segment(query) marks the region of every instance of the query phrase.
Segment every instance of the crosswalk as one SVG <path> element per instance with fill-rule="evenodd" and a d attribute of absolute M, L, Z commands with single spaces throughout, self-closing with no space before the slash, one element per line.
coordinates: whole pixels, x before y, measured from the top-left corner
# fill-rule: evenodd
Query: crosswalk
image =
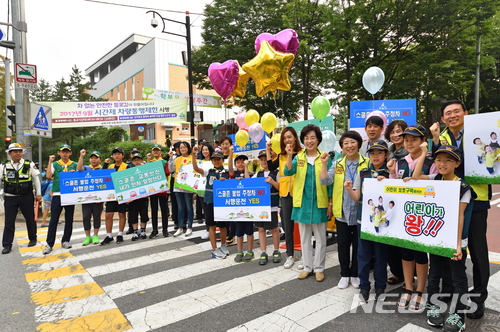
<path fill-rule="evenodd" d="M 257 259 L 249 263 L 237 263 L 233 261 L 236 246 L 230 247 L 231 256 L 223 260 L 210 259 L 210 243 L 200 238 L 205 226 L 196 226 L 191 237 L 160 237 L 132 242 L 128 234 L 122 244 L 112 243 L 106 246 L 90 245 L 85 247 L 80 244 L 85 236 L 83 230 L 76 226 L 71 241 L 73 248 L 69 250 L 63 249 L 58 240 L 51 255 L 42 255 L 43 245 L 28 248 L 26 231 L 17 232 L 16 237 L 25 270 L 25 278 L 31 290 L 31 300 L 36 306 L 34 314 L 38 331 L 199 331 L 327 331 L 344 330 L 343 326 L 359 331 L 383 329 L 390 331 L 433 331 L 425 322 L 425 313 L 414 313 L 396 310 L 399 289 L 389 287 L 384 314 L 374 301 L 361 305 L 358 299 L 358 290 L 351 287 L 341 290 L 336 287 L 340 274 L 335 244 L 327 247 L 325 281 L 319 284 L 313 277 L 298 281 L 297 263 L 290 269 L 283 269 L 283 263 L 260 266 Z M 491 253 L 492 275 L 490 282 L 490 296 L 486 304 L 488 310 L 500 311 L 500 254 Z M 39 241 L 44 241 L 47 229 L 38 229 Z M 255 252 L 257 258 L 260 254 L 257 240 Z M 272 253 L 272 247 L 268 246 L 267 251 Z"/>

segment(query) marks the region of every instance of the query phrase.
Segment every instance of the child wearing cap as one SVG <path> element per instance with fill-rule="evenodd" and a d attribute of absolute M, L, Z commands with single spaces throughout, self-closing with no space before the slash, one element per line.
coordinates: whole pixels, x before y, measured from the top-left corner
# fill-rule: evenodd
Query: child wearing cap
<path fill-rule="evenodd" d="M 168 205 L 168 192 L 164 192 L 153 195 L 149 197 L 151 208 L 152 227 L 153 229 L 149 236 L 150 240 L 158 235 L 158 207 L 161 211 L 162 225 L 162 231 L 163 237 L 169 237 L 168 228 L 168 217 L 170 213 Z M 165 173 L 167 176 L 168 170 L 166 161 L 162 158 L 162 149 L 160 144 L 154 144 L 151 152 L 147 154 L 147 163 L 152 162 L 159 161 L 164 164 Z"/>
<path fill-rule="evenodd" d="M 255 222 L 255 226 L 258 227 L 260 248 L 262 252 L 259 261 L 260 266 L 268 263 L 268 255 L 266 251 L 266 245 L 267 239 L 266 234 L 266 230 L 270 230 L 272 235 L 273 244 L 274 250 L 272 256 L 273 263 L 281 263 L 281 253 L 279 249 L 280 237 L 280 233 L 278 227 L 279 190 L 280 186 L 279 181 L 279 175 L 277 170 L 273 171 L 269 171 L 266 150 L 261 150 L 258 156 L 262 170 L 258 171 L 252 178 L 264 177 L 266 182 L 270 184 L 271 190 L 271 222 Z"/>
<path fill-rule="evenodd" d="M 240 179 L 245 177 L 249 177 L 247 173 L 248 171 L 248 162 L 246 164 L 245 161 L 249 161 L 247 155 L 238 155 L 234 153 L 234 147 L 232 144 L 229 148 L 229 152 L 228 156 L 233 156 L 226 159 L 228 164 L 229 174 L 229 179 Z M 228 222 L 228 232 L 226 240 L 226 244 L 229 245 L 233 243 L 236 235 L 237 222 Z M 233 157 L 234 159 L 234 168 L 233 165 Z"/>
<path fill-rule="evenodd" d="M 51 218 L 49 222 L 49 227 L 47 235 L 47 245 L 42 253 L 49 254 L 54 246 L 59 218 L 63 208 L 61 205 L 60 188 L 61 184 L 60 183 L 59 174 L 62 172 L 73 172 L 77 170 L 77 163 L 69 159 L 72 153 L 71 146 L 64 144 L 58 147 L 59 160 L 55 162 L 55 155 L 50 155 L 47 172 L 47 178 L 53 178 L 53 194 L 51 208 Z M 64 233 L 62 239 L 62 248 L 69 249 L 72 247 L 70 243 L 73 227 L 74 205 L 68 205 L 64 206 L 65 214 L 65 222 Z"/>
<path fill-rule="evenodd" d="M 427 131 L 423 126 L 416 124 L 408 126 L 400 136 L 403 136 L 405 149 L 410 153 L 403 158 L 397 161 L 393 159 L 388 162 L 387 165 L 390 171 L 390 178 L 404 179 L 413 175 L 413 171 L 419 160 L 422 159 L 422 172 L 426 175 L 438 173 L 431 157 L 421 150 L 420 144 L 426 141 L 426 137 Z M 405 288 L 398 304 L 399 307 L 409 307 L 413 310 L 420 310 L 422 293 L 425 289 L 425 283 L 427 278 L 428 268 L 428 257 L 427 253 L 406 248 L 402 248 L 401 253 Z M 412 299 L 415 269 L 418 282 L 416 292 Z"/>
<path fill-rule="evenodd" d="M 114 240 L 112 235 L 113 223 L 113 219 L 115 212 L 118 212 L 119 218 L 119 231 L 116 238 L 116 243 L 123 243 L 123 232 L 125 227 L 128 204 L 120 204 L 116 201 L 108 201 L 105 206 L 106 208 L 106 212 L 105 216 L 106 220 L 106 229 L 107 235 L 100 245 L 106 245 L 110 243 Z M 105 161 L 104 168 L 113 169 L 113 168 L 117 171 L 121 171 L 130 168 L 130 165 L 123 161 L 124 155 L 123 149 L 119 147 L 115 147 L 112 151 L 112 157 L 115 162 L 110 164 L 110 160 L 108 157 Z"/>
<path fill-rule="evenodd" d="M 147 238 L 146 231 L 146 226 L 148 219 L 148 197 L 143 197 L 132 201 L 128 204 L 129 214 L 128 212 L 129 222 L 132 226 L 134 232 L 131 239 L 132 241 L 136 241 L 140 238 L 145 240 Z M 132 154 L 131 162 L 134 167 L 140 166 L 144 164 L 143 156 L 139 153 Z M 139 215 L 141 216 L 141 226 L 140 233 L 138 229 Z"/>
<path fill-rule="evenodd" d="M 213 194 L 213 185 L 215 180 L 223 180 L 228 178 L 228 171 L 223 167 L 224 157 L 221 152 L 214 152 L 211 158 L 213 167 L 208 170 L 199 167 L 196 161 L 198 147 L 194 146 L 192 152 L 192 159 L 193 169 L 200 174 L 206 177 L 206 184 L 203 209 L 204 207 L 206 223 L 209 227 L 209 239 L 212 247 L 211 258 L 220 259 L 226 258 L 229 254 L 225 243 L 226 239 L 227 229 L 226 231 L 227 224 L 226 222 L 216 221 L 214 219 Z M 221 240 L 221 247 L 217 248 L 216 243 L 216 230 L 217 226 L 220 230 Z"/>
<path fill-rule="evenodd" d="M 388 253 L 386 244 L 380 243 L 359 238 L 358 243 L 357 257 L 358 265 L 358 276 L 360 280 L 360 296 L 363 301 L 367 302 L 369 298 L 370 288 L 370 283 L 369 276 L 372 257 L 375 257 L 373 271 L 375 283 L 375 299 L 377 299 L 385 292 L 387 276 L 387 257 Z M 358 225 L 358 237 L 361 231 L 362 201 L 363 187 L 363 183 L 366 178 L 389 178 L 389 171 L 386 164 L 389 153 L 388 144 L 382 140 L 374 140 L 368 147 L 368 152 L 370 159 L 369 167 L 361 170 L 357 173 L 354 183 L 349 179 L 344 182 L 344 186 L 353 200 L 358 203 L 357 217 Z M 381 214 L 379 207 L 374 207 L 373 223 L 377 233 L 380 226 Z"/>
<path fill-rule="evenodd" d="M 101 224 L 101 216 L 103 207 L 103 203 L 91 203 L 87 204 L 82 204 L 82 213 L 83 219 L 84 229 L 86 236 L 82 244 L 83 246 L 87 246 L 91 243 L 95 244 L 99 244 L 99 239 L 98 234 Z M 97 170 L 102 169 L 101 163 L 102 157 L 101 153 L 97 151 L 91 152 L 89 159 L 91 165 L 83 165 L 83 160 L 86 154 L 86 150 L 82 149 L 80 152 L 80 155 L 77 167 L 77 171 L 90 170 Z M 90 237 L 91 222 L 90 222 L 92 216 L 93 217 L 94 235 Z"/>
<path fill-rule="evenodd" d="M 434 153 L 434 162 L 439 174 L 426 175 L 422 174 L 423 161 L 419 160 L 414 170 L 413 179 L 441 180 L 450 181 L 461 181 L 459 200 L 457 251 L 451 259 L 446 257 L 430 254 L 430 265 L 427 290 L 428 294 L 427 313 L 427 323 L 432 326 L 439 327 L 443 326 L 443 331 L 465 331 L 465 313 L 467 302 L 468 284 L 465 264 L 467 255 L 468 233 L 473 206 L 469 203 L 477 197 L 471 187 L 462 179 L 455 174 L 462 160 L 460 151 L 457 147 L 449 145 L 441 145 Z M 438 300 L 441 278 L 453 286 L 453 299 L 457 298 L 457 304 L 451 303 L 449 315 L 445 321 L 441 313 L 446 309 L 439 306 L 442 302 Z M 427 143 L 423 142 L 420 146 L 423 154 L 428 150 Z"/>

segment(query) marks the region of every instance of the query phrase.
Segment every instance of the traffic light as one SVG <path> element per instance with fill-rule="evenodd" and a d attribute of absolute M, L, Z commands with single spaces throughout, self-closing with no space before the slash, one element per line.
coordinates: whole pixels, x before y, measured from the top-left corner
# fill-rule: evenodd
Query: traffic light
<path fill-rule="evenodd" d="M 8 149 L 10 144 L 11 144 L 12 138 L 11 136 L 6 136 L 5 138 L 5 142 L 6 150 Z"/>
<path fill-rule="evenodd" d="M 11 119 L 11 124 L 7 126 L 11 131 L 14 134 L 16 131 L 16 122 L 15 109 L 15 105 L 10 105 L 6 107 L 8 108 L 7 109 L 11 111 L 12 115 L 9 115 L 7 116 L 10 121 Z"/>

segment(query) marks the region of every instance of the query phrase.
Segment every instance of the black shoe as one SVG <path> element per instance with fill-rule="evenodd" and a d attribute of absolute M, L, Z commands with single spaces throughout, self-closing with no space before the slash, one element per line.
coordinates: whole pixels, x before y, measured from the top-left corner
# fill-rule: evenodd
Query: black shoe
<path fill-rule="evenodd" d="M 139 235 L 136 233 L 135 232 L 132 236 L 131 241 L 136 241 L 140 239 Z"/>
<path fill-rule="evenodd" d="M 134 229 L 133 228 L 129 228 L 126 233 L 128 235 L 129 234 L 133 234 L 134 233 Z"/>
<path fill-rule="evenodd" d="M 12 246 L 10 245 L 5 247 L 4 247 L 2 251 L 2 254 L 9 254 L 11 252 L 12 248 Z"/>
<path fill-rule="evenodd" d="M 368 302 L 369 296 L 369 292 L 371 291 L 364 289 L 360 289 L 360 299 L 366 302 Z"/>
<path fill-rule="evenodd" d="M 233 243 L 234 241 L 234 236 L 227 236 L 226 239 L 226 244 L 229 245 Z"/>
<path fill-rule="evenodd" d="M 204 222 L 203 218 L 198 218 L 197 222 L 199 223 L 197 224 L 203 224 Z"/>
<path fill-rule="evenodd" d="M 158 230 L 153 230 L 149 236 L 150 240 L 151 239 L 155 238 L 158 234 Z"/>
<path fill-rule="evenodd" d="M 116 238 L 116 243 L 122 243 L 123 241 L 123 237 L 122 235 L 118 235 Z"/>
<path fill-rule="evenodd" d="M 112 242 L 113 242 L 113 237 L 110 237 L 106 236 L 104 240 L 99 244 L 102 245 L 106 245 Z"/>
<path fill-rule="evenodd" d="M 384 295 L 385 293 L 385 289 L 377 288 L 375 290 L 375 300 L 376 302 L 379 298 L 380 297 Z"/>
<path fill-rule="evenodd" d="M 485 306 L 484 303 L 479 304 L 479 303 L 475 305 L 477 305 L 477 309 L 473 312 L 469 313 L 466 314 L 467 318 L 474 319 L 481 319 L 484 315 Z"/>
<path fill-rule="evenodd" d="M 280 240 L 285 240 L 286 238 L 285 237 L 285 233 L 281 233 L 280 236 Z"/>
<path fill-rule="evenodd" d="M 169 235 L 168 229 L 167 231 L 166 229 L 162 231 L 163 235 L 163 237 L 168 237 Z"/>
<path fill-rule="evenodd" d="M 32 247 L 36 245 L 37 244 L 37 240 L 36 239 L 34 240 L 30 240 L 29 244 L 28 242 L 28 247 Z"/>

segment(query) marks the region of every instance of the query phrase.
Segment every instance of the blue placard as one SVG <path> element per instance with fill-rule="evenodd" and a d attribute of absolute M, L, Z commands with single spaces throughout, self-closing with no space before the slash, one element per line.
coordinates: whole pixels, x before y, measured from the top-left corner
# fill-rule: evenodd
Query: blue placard
<path fill-rule="evenodd" d="M 263 176 L 258 178 L 252 178 L 237 180 L 214 181 L 213 193 L 214 205 L 214 219 L 217 221 L 271 221 L 270 208 L 271 201 L 270 196 L 270 184 L 266 182 Z"/>
<path fill-rule="evenodd" d="M 234 153 L 237 154 L 241 155 L 241 154 L 245 155 L 251 160 L 256 159 L 258 158 L 258 154 L 261 150 L 265 150 L 266 149 L 266 145 L 267 135 L 265 134 L 261 141 L 258 143 L 256 143 L 250 138 L 248 143 L 244 146 L 242 147 L 236 144 L 235 136 L 234 134 L 232 135 L 228 135 L 228 137 L 230 137 L 234 143 Z"/>
<path fill-rule="evenodd" d="M 100 170 L 88 170 L 72 172 L 63 172 L 59 173 L 61 194 L 61 204 L 65 205 L 82 204 L 116 200 L 114 187 L 111 176 L 111 173 L 115 172 L 115 169 L 102 169 Z"/>
<path fill-rule="evenodd" d="M 361 101 L 356 101 L 350 102 L 350 129 L 360 128 L 364 129 L 365 125 L 366 116 L 373 111 L 381 111 L 387 116 L 387 124 L 394 120 L 404 120 L 408 125 L 417 124 L 416 99 L 397 99 L 395 100 L 383 100 Z"/>

